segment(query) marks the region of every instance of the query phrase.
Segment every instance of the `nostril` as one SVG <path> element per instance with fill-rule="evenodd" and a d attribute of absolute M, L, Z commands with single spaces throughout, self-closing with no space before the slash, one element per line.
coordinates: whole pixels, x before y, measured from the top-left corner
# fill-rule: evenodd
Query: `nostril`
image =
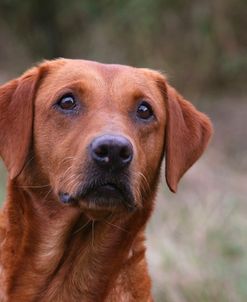
<path fill-rule="evenodd" d="M 132 155 L 131 148 L 130 150 L 129 146 L 125 146 L 123 147 L 122 147 L 119 154 L 122 160 L 130 160 Z"/>
<path fill-rule="evenodd" d="M 104 145 L 99 145 L 101 146 L 97 146 L 94 150 L 94 153 L 99 157 L 103 158 L 108 156 L 109 150 L 108 146 Z"/>

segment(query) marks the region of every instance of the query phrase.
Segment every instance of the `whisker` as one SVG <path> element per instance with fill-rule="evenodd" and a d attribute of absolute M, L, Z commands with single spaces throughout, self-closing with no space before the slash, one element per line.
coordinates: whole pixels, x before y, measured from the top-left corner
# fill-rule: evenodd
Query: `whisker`
<path fill-rule="evenodd" d="M 95 220 L 92 220 L 92 239 L 91 244 L 93 248 L 94 246 L 94 226 Z"/>
<path fill-rule="evenodd" d="M 77 158 L 75 157 L 66 157 L 59 163 L 59 167 L 60 169 L 61 165 L 71 161 L 72 162 Z"/>
<path fill-rule="evenodd" d="M 68 179 L 67 181 L 66 179 L 65 186 L 70 189 L 69 190 L 72 194 L 75 190 L 77 186 L 78 188 L 79 178 L 80 180 L 80 175 L 71 175 Z"/>
<path fill-rule="evenodd" d="M 64 178 L 66 178 L 66 177 L 70 172 L 72 168 L 72 166 L 69 166 L 63 173 L 61 176 L 60 180 Z"/>
<path fill-rule="evenodd" d="M 138 171 L 139 174 L 143 179 L 148 187 L 150 187 L 149 183 L 146 177 L 143 173 L 139 172 Z"/>
<path fill-rule="evenodd" d="M 121 230 L 122 231 L 126 232 L 127 233 L 129 232 L 123 228 L 119 226 L 109 222 L 110 221 L 104 220 L 105 223 L 114 227 Z"/>
<path fill-rule="evenodd" d="M 77 176 L 74 180 L 74 183 L 71 188 L 71 191 L 73 194 L 76 193 L 77 190 L 75 189 L 78 188 L 78 185 L 80 177 L 78 174 Z"/>
<path fill-rule="evenodd" d="M 44 198 L 43 197 L 43 202 L 47 201 L 47 199 L 50 193 L 52 192 L 53 188 L 51 187 L 49 191 L 48 189 L 48 191 Z"/>
<path fill-rule="evenodd" d="M 76 234 L 85 228 L 91 221 L 92 220 L 88 220 L 85 224 L 76 230 L 72 235 L 75 235 Z"/>
<path fill-rule="evenodd" d="M 144 186 L 145 184 L 147 186 L 149 191 L 150 191 L 150 185 L 146 177 L 143 173 L 139 172 L 136 172 L 135 174 L 143 179 L 144 182 Z"/>
<path fill-rule="evenodd" d="M 26 168 L 27 168 L 34 158 L 34 156 L 31 156 L 31 157 L 26 163 L 23 168 L 24 171 Z"/>
<path fill-rule="evenodd" d="M 16 187 L 23 188 L 41 188 L 50 187 L 50 184 L 46 184 L 48 185 L 34 186 L 27 186 L 29 185 L 25 186 L 26 185 L 22 186 L 18 186 Z"/>

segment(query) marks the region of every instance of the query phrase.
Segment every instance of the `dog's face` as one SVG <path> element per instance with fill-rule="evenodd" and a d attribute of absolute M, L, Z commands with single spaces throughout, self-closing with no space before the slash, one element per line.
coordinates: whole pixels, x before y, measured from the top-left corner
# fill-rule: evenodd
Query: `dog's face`
<path fill-rule="evenodd" d="M 105 209 L 111 208 L 117 210 L 124 208 L 130 210 L 142 206 L 143 195 L 150 195 L 149 189 L 157 182 L 160 163 L 163 156 L 166 115 L 164 100 L 157 86 L 148 73 L 140 69 L 125 66 L 107 65 L 85 61 L 72 61 L 67 61 L 57 68 L 51 68 L 49 73 L 44 79 L 37 92 L 35 104 L 34 135 L 34 153 L 37 162 L 36 166 L 41 167 L 42 173 L 46 176 L 54 191 L 62 202 L 77 203 L 82 207 Z"/>
<path fill-rule="evenodd" d="M 0 121 L 1 130 L 0 137 L 0 151 L 12 178 L 23 176 L 28 171 L 39 184 L 49 184 L 57 201 L 78 206 L 84 209 L 120 211 L 130 211 L 136 208 L 144 207 L 146 202 L 152 198 L 156 189 L 163 154 L 166 153 L 166 174 L 167 182 L 171 190 L 175 192 L 178 181 L 188 168 L 199 158 L 206 146 L 212 131 L 210 121 L 186 101 L 172 88 L 167 83 L 164 77 L 158 73 L 150 70 L 118 65 L 107 65 L 87 61 L 62 59 L 55 61 L 47 62 L 29 71 L 20 78 L 0 87 L 0 110 L 5 112 Z"/>

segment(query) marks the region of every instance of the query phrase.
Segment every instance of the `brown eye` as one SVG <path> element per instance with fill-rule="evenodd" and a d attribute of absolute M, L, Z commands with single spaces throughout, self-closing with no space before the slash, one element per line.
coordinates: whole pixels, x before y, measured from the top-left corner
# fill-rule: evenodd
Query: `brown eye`
<path fill-rule="evenodd" d="M 73 95 L 66 95 L 62 97 L 57 104 L 62 110 L 71 110 L 75 108 L 76 106 L 76 101 Z"/>
<path fill-rule="evenodd" d="M 138 118 L 140 119 L 147 120 L 151 118 L 152 116 L 153 118 L 153 112 L 152 108 L 148 102 L 144 101 L 138 106 L 137 110 L 137 114 L 136 112 Z"/>

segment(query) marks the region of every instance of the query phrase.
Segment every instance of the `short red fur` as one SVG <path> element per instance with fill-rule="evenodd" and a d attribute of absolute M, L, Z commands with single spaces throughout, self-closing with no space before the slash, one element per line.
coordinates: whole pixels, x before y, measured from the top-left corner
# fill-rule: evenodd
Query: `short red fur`
<path fill-rule="evenodd" d="M 169 85 L 163 75 L 151 70 L 118 65 L 107 65 L 89 61 L 60 59 L 45 62 L 27 71 L 24 75 L 0 87 L 0 153 L 9 173 L 7 195 L 0 217 L 0 302 L 57 301 L 71 302 L 82 301 L 92 302 L 103 301 L 138 301 L 143 302 L 152 301 L 150 280 L 145 255 L 145 228 L 152 211 L 157 187 L 162 159 L 166 155 L 166 178 L 169 188 L 175 193 L 180 179 L 201 155 L 205 149 L 212 133 L 211 123 L 207 117 L 198 111 Z M 134 210 L 128 212 L 122 202 L 100 204 L 92 200 L 79 199 L 71 204 L 63 204 L 58 196 L 62 190 L 71 196 L 76 196 L 81 186 L 95 177 L 100 170 L 88 168 L 92 165 L 88 150 L 90 144 L 94 138 L 108 133 L 122 135 L 133 145 L 133 158 L 128 169 L 128 185 L 134 197 Z M 64 113 L 57 106 L 57 102 L 63 93 L 74 93 L 79 103 L 78 111 L 71 114 Z M 152 108 L 155 117 L 147 121 L 139 121 L 136 117 L 136 109 L 141 99 L 147 100 Z"/>

